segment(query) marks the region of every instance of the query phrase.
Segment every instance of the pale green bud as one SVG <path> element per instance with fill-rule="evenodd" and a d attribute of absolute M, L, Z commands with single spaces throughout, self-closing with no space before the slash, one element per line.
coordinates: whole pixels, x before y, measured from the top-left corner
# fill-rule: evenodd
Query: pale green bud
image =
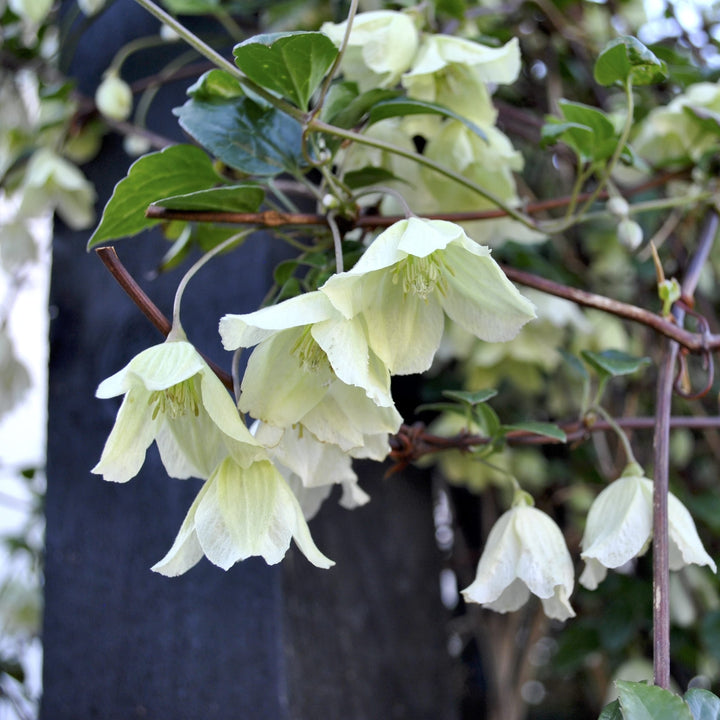
<path fill-rule="evenodd" d="M 643 233 L 642 229 L 638 223 L 632 220 L 626 218 L 618 224 L 618 238 L 621 244 L 629 250 L 634 251 L 641 245 L 643 238 Z"/>
<path fill-rule="evenodd" d="M 132 110 L 133 100 L 132 92 L 128 84 L 123 81 L 116 72 L 110 72 L 104 79 L 98 87 L 95 94 L 95 102 L 99 111 L 108 118 L 119 121 L 127 120 Z"/>

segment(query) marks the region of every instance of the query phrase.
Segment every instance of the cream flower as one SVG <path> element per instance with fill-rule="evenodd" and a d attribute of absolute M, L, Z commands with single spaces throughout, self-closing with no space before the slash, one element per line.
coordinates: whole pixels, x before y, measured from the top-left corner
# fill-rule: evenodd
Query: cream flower
<path fill-rule="evenodd" d="M 153 566 L 153 570 L 167 576 L 178 576 L 194 566 L 204 554 L 211 562 L 226 570 L 239 561 L 252 556 L 262 556 L 268 564 L 275 564 L 284 558 L 292 538 L 311 563 L 322 568 L 330 568 L 334 563 L 320 552 L 313 541 L 299 504 L 285 481 L 271 462 L 263 459 L 244 468 L 229 457 L 222 461 L 203 486 L 190 508 L 173 545 L 164 558 Z"/>
<path fill-rule="evenodd" d="M 323 294 L 314 291 L 246 315 L 225 315 L 219 323 L 224 347 L 229 350 L 258 344 L 249 359 L 243 380 L 239 408 L 262 422 L 282 428 L 300 423 L 322 441 L 339 445 L 343 451 L 380 460 L 388 453 L 387 434 L 396 432 L 402 420 L 394 406 L 390 392 L 389 372 L 369 346 L 361 317 L 346 321 Z"/>
<path fill-rule="evenodd" d="M 124 368 L 100 384 L 96 397 L 105 398 L 125 394 L 114 426 L 107 440 L 100 460 L 92 471 L 110 481 L 125 482 L 135 476 L 143 464 L 147 448 L 156 440 L 162 461 L 169 475 L 180 478 L 192 476 L 207 478 L 221 460 L 230 453 L 241 466 L 246 466 L 265 455 L 265 450 L 251 435 L 245 426 L 229 394 L 201 356 L 189 342 L 182 340 L 170 340 L 147 349 L 138 355 Z"/>
<path fill-rule="evenodd" d="M 581 556 L 587 564 L 578 582 L 592 591 L 605 577 L 608 569 L 618 568 L 646 551 L 652 539 L 653 519 L 653 482 L 644 476 L 642 468 L 631 462 L 620 477 L 601 492 L 591 506 L 581 544 L 583 549 Z M 699 537 L 693 520 L 687 509 L 671 492 L 668 498 L 669 542 L 669 565 L 671 570 L 678 570 L 687 564 L 708 565 L 716 572 L 716 564 L 705 550 Z"/>
<path fill-rule="evenodd" d="M 342 488 L 341 506 L 352 509 L 367 503 L 371 498 L 358 486 L 358 478 L 352 467 L 352 458 L 350 454 L 343 452 L 339 446 L 318 441 L 312 433 L 303 431 L 301 425 L 283 429 L 257 422 L 252 429 L 255 438 L 265 446 L 272 461 L 287 481 L 301 505 L 305 518 L 309 520 L 314 516 L 330 493 L 334 484 L 339 484 Z"/>
<path fill-rule="evenodd" d="M 514 337 L 523 325 L 535 316 L 534 306 L 518 292 L 491 257 L 489 248 L 475 244 L 459 226 L 445 221 L 413 218 L 396 223 L 378 236 L 351 271 L 332 276 L 320 290 L 346 318 L 364 318 L 370 347 L 393 374 L 419 373 L 428 369 L 441 341 L 444 324 L 444 313 L 465 329 L 480 338 L 492 342 L 506 341 Z"/>
<path fill-rule="evenodd" d="M 487 83 L 511 83 L 517 78 L 521 68 L 519 44 L 515 37 L 500 48 L 488 47 L 466 39 L 446 35 L 430 34 L 425 36 L 411 70 L 403 75 L 402 82 L 410 97 L 440 104 L 477 123 L 484 125 L 493 125 L 497 113 L 492 104 Z"/>
<path fill-rule="evenodd" d="M 346 79 L 357 83 L 361 92 L 377 88 L 388 88 L 397 84 L 402 74 L 410 67 L 418 47 L 418 32 L 411 17 L 404 13 L 386 10 L 359 13 L 354 19 L 348 43 L 341 64 L 341 69 Z M 339 24 L 324 23 L 320 31 L 325 34 L 339 47 L 346 33 L 347 21 Z"/>
<path fill-rule="evenodd" d="M 569 601 L 574 582 L 573 564 L 560 529 L 550 517 L 541 511 L 522 502 L 502 515 L 490 532 L 478 566 L 476 578 L 462 593 L 466 601 L 480 603 L 485 607 L 502 613 L 516 610 L 526 603 L 531 592 L 540 598 L 545 614 L 549 617 L 563 621 L 575 615 Z"/>

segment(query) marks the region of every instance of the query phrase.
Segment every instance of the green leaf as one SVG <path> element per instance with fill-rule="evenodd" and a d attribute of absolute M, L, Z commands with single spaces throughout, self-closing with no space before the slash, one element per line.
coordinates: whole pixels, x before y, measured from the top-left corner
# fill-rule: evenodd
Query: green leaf
<path fill-rule="evenodd" d="M 465 20 L 465 13 L 467 9 L 467 3 L 463 0 L 436 0 L 435 4 L 437 13 L 447 15 L 458 20 L 463 21 Z"/>
<path fill-rule="evenodd" d="M 225 164 L 251 175 L 264 176 L 274 176 L 285 171 L 294 172 L 304 163 L 301 151 L 301 126 L 297 121 L 271 107 L 262 106 L 248 97 L 230 99 L 222 102 L 211 102 L 192 99 L 173 111 L 179 118 L 181 127 Z"/>
<path fill-rule="evenodd" d="M 720 720 L 720 698 L 705 689 L 695 688 L 691 688 L 686 693 L 684 698 L 689 707 L 694 720 Z"/>
<path fill-rule="evenodd" d="M 162 151 L 141 157 L 130 168 L 127 176 L 117 184 L 105 208 L 99 225 L 89 240 L 88 250 L 109 240 L 132 236 L 158 223 L 158 220 L 145 218 L 145 212 L 148 206 L 159 198 L 210 188 L 220 181 L 210 158 L 199 148 L 189 145 L 174 145 Z"/>
<path fill-rule="evenodd" d="M 616 685 L 618 690 L 620 706 L 624 720 L 693 720 L 689 707 L 678 695 L 659 687 L 641 683 L 617 680 Z"/>
<path fill-rule="evenodd" d="M 264 190 L 257 185 L 243 184 L 241 185 L 227 186 L 167 197 L 156 201 L 152 205 L 177 210 L 251 213 L 257 211 L 264 199 Z"/>
<path fill-rule="evenodd" d="M 420 114 L 427 114 L 438 115 L 460 121 L 474 133 L 487 141 L 487 135 L 480 127 L 461 115 L 441 105 L 435 103 L 403 97 L 386 100 L 375 104 L 370 108 L 369 125 L 388 118 Z"/>
<path fill-rule="evenodd" d="M 401 94 L 397 91 L 384 89 L 373 89 L 359 95 L 344 108 L 330 119 L 332 124 L 345 129 L 357 126 L 368 114 L 374 106 L 383 101 L 393 98 L 397 98 Z"/>
<path fill-rule="evenodd" d="M 589 379 L 589 375 L 585 367 L 579 359 L 574 355 L 559 347 L 559 352 L 573 373 L 583 380 Z"/>
<path fill-rule="evenodd" d="M 444 390 L 442 394 L 447 397 L 467 405 L 475 406 L 485 402 L 493 397 L 497 395 L 498 391 L 494 389 L 485 389 L 487 390 L 473 391 Z"/>
<path fill-rule="evenodd" d="M 291 100 L 303 110 L 307 109 L 311 97 L 332 65 L 337 55 L 338 51 L 333 42 L 321 32 L 295 32 L 258 35 L 234 46 L 235 64 L 252 80 L 263 87 Z"/>
<path fill-rule="evenodd" d="M 353 82 L 337 82 L 332 84 L 325 98 L 325 101 L 321 110 L 321 119 L 328 122 L 333 123 L 334 118 L 348 107 L 359 95 L 357 84 Z"/>
<path fill-rule="evenodd" d="M 650 364 L 651 360 L 647 357 L 637 358 L 617 350 L 607 350 L 600 352 L 595 352 L 584 350 L 580 353 L 583 359 L 598 372 L 615 377 L 618 376 L 631 374 Z"/>
<path fill-rule="evenodd" d="M 390 181 L 407 182 L 384 168 L 372 166 L 367 166 L 356 170 L 347 172 L 343 177 L 343 181 L 349 188 L 354 189 L 365 187 L 373 185 L 386 183 Z"/>
<path fill-rule="evenodd" d="M 567 439 L 565 432 L 555 424 L 546 422 L 529 421 L 525 422 L 502 426 L 504 431 L 511 431 L 518 430 L 554 439 L 564 443 Z"/>
<path fill-rule="evenodd" d="M 615 700 L 604 707 L 598 719 L 599 720 L 623 720 L 623 716 L 620 707 L 619 701 Z"/>
<path fill-rule="evenodd" d="M 484 428 L 490 438 L 495 438 L 500 435 L 501 425 L 498 415 L 491 407 L 483 402 L 473 406 L 473 416 L 478 425 Z"/>
<path fill-rule="evenodd" d="M 706 613 L 702 619 L 700 630 L 700 637 L 703 645 L 708 653 L 716 660 L 720 660 L 720 610 L 713 610 Z"/>
<path fill-rule="evenodd" d="M 425 411 L 432 411 L 444 413 L 452 413 L 467 417 L 467 408 L 461 405 L 450 403 L 436 402 L 434 403 L 427 403 L 419 405 L 415 408 L 415 412 L 418 413 Z"/>
<path fill-rule="evenodd" d="M 637 39 L 631 36 L 621 36 L 609 42 L 600 54 L 595 64 L 594 73 L 595 81 L 604 86 L 608 86 L 618 83 L 624 85 L 628 82 L 633 85 L 646 85 L 660 82 L 666 79 L 668 75 L 665 63 Z"/>

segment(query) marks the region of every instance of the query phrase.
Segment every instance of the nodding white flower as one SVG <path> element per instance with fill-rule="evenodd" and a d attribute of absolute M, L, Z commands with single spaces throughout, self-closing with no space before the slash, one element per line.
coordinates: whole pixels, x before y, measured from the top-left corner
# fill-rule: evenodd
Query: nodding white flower
<path fill-rule="evenodd" d="M 334 563 L 320 552 L 313 540 L 299 504 L 286 482 L 270 461 L 264 459 L 244 468 L 228 456 L 218 466 L 205 483 L 190 508 L 173 545 L 164 558 L 153 566 L 152 570 L 168 576 L 180 575 L 195 565 L 204 555 L 213 563 L 226 570 L 237 562 L 253 556 L 262 556 L 268 564 L 275 564 L 284 558 L 292 538 L 311 563 L 321 568 L 330 568 Z"/>
<path fill-rule="evenodd" d="M 497 48 L 485 46 L 467 39 L 438 34 L 428 34 L 424 38 L 411 70 L 403 75 L 402 82 L 410 97 L 440 104 L 475 122 L 482 124 L 494 124 L 497 113 L 491 102 L 487 83 L 511 83 L 518 77 L 521 66 L 519 45 L 516 38 Z"/>
<path fill-rule="evenodd" d="M 305 518 L 309 520 L 315 515 L 335 484 L 340 484 L 343 492 L 339 503 L 349 510 L 365 504 L 371 499 L 358 485 L 358 478 L 352 467 L 352 457 L 336 445 L 318 441 L 312 433 L 305 431 L 299 424 L 289 428 L 278 428 L 262 423 L 256 423 L 251 429 L 256 439 L 268 449 L 269 456 L 290 486 L 301 505 Z"/>
<path fill-rule="evenodd" d="M 119 121 L 124 121 L 129 117 L 133 106 L 133 97 L 131 87 L 114 71 L 108 73 L 104 78 L 96 90 L 95 97 L 95 103 L 100 113 L 108 118 Z"/>
<path fill-rule="evenodd" d="M 467 331 L 486 341 L 497 342 L 512 339 L 526 322 L 535 317 L 534 306 L 518 292 L 491 257 L 489 248 L 474 243 L 458 225 L 449 222 L 412 217 L 396 223 L 378 236 L 351 270 L 331 277 L 320 289 L 346 318 L 364 318 L 370 347 L 392 374 L 409 374 L 423 372 L 429 368 L 441 341 L 444 325 L 444 313 Z"/>
<path fill-rule="evenodd" d="M 266 457 L 264 449 L 250 434 L 224 386 L 193 346 L 185 340 L 170 340 L 147 349 L 132 359 L 126 367 L 101 383 L 97 390 L 97 397 L 104 398 L 125 394 L 113 428 L 107 440 L 99 462 L 92 471 L 111 481 L 124 483 L 136 475 L 144 461 L 147 448 L 156 440 L 163 464 L 171 477 L 186 478 L 192 476 L 207 478 L 221 460 L 230 453 L 240 465 L 247 465 L 259 458 Z"/>
<path fill-rule="evenodd" d="M 574 586 L 574 574 L 572 561 L 561 531 L 552 519 L 541 511 L 527 504 L 527 495 L 523 492 L 521 501 L 501 516 L 491 530 L 479 563 L 475 580 L 462 593 L 466 601 L 480 603 L 485 607 L 502 613 L 516 610 L 526 603 L 532 593 L 540 598 L 546 616 L 563 621 L 575 615 L 569 601 Z"/>
<path fill-rule="evenodd" d="M 381 459 L 388 453 L 387 434 L 396 432 L 402 421 L 394 406 L 390 392 L 389 373 L 367 342 L 366 330 L 360 318 L 346 320 L 320 292 L 305 294 L 246 315 L 225 315 L 219 323 L 224 347 L 229 350 L 258 344 L 249 359 L 241 388 L 240 409 L 267 424 L 282 428 L 300 423 L 322 441 L 339 445 L 344 452 L 361 452 L 361 448 L 370 448 L 370 457 Z"/>
<path fill-rule="evenodd" d="M 594 501 L 589 511 L 585 530 L 581 543 L 583 549 L 581 556 L 587 564 L 578 582 L 592 591 L 606 577 L 607 569 L 618 568 L 646 551 L 652 539 L 653 521 L 653 482 L 644 476 L 642 468 L 635 463 L 630 463 L 620 478 L 605 488 Z M 708 565 L 716 572 L 716 564 L 704 549 L 691 515 L 677 497 L 670 493 L 668 497 L 669 564 L 670 570 L 678 570 L 687 564 Z"/>
<path fill-rule="evenodd" d="M 361 92 L 376 88 L 387 88 L 396 85 L 405 71 L 409 69 L 417 50 L 419 40 L 418 32 L 412 19 L 408 14 L 387 10 L 379 10 L 356 14 L 354 19 L 349 39 L 341 64 L 341 69 L 346 79 L 357 83 Z M 320 31 L 325 34 L 339 47 L 346 33 L 347 21 L 339 24 L 324 23 Z"/>

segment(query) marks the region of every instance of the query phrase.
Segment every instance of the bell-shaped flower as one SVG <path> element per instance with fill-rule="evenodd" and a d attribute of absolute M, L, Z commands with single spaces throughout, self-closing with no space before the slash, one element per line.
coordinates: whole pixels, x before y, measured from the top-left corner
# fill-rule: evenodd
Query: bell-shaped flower
<path fill-rule="evenodd" d="M 573 563 L 561 531 L 548 515 L 527 504 L 529 498 L 523 493 L 517 504 L 501 516 L 491 530 L 479 563 L 475 581 L 461 592 L 466 601 L 480 603 L 485 607 L 501 613 L 517 610 L 526 603 L 532 593 L 540 598 L 545 614 L 549 617 L 563 621 L 575 615 L 569 601 L 574 585 Z"/>
<path fill-rule="evenodd" d="M 346 320 L 320 292 L 305 294 L 246 315 L 225 315 L 219 323 L 224 347 L 229 350 L 258 344 L 249 359 L 241 388 L 240 409 L 267 424 L 282 428 L 300 423 L 322 441 L 339 445 L 344 452 L 362 453 L 364 448 L 374 459 L 381 459 L 388 453 L 387 434 L 396 432 L 402 420 L 392 402 L 388 370 L 368 345 L 366 329 L 361 318 Z"/>
<path fill-rule="evenodd" d="M 418 32 L 410 15 L 400 12 L 385 10 L 379 10 L 356 14 L 354 19 L 349 38 L 341 63 L 341 70 L 347 80 L 357 83 L 360 93 L 376 88 L 389 88 L 397 84 L 402 74 L 409 69 L 417 50 L 419 41 Z M 339 24 L 324 23 L 320 31 L 326 35 L 339 47 L 346 33 L 347 21 Z"/>
<path fill-rule="evenodd" d="M 311 563 L 321 568 L 330 568 L 334 563 L 322 554 L 314 543 L 298 502 L 282 476 L 269 460 L 260 460 L 245 468 L 230 457 L 223 460 L 205 483 L 190 508 L 173 545 L 164 558 L 153 566 L 153 570 L 167 576 L 178 576 L 194 566 L 204 555 L 213 563 L 226 570 L 237 562 L 253 556 L 262 556 L 268 564 L 275 564 L 284 558 L 292 538 Z"/>
<path fill-rule="evenodd" d="M 191 344 L 184 340 L 169 340 L 164 343 L 147 349 L 132 359 L 126 367 L 101 383 L 97 390 L 97 397 L 104 398 L 125 394 L 113 428 L 107 440 L 99 462 L 91 471 L 110 481 L 126 482 L 137 474 L 144 461 L 147 448 L 155 439 L 163 463 L 169 475 L 180 478 L 194 477 L 207 478 L 221 460 L 229 454 L 243 467 L 266 455 L 265 450 L 249 433 L 232 399 L 218 378 Z"/>
<path fill-rule="evenodd" d="M 618 568 L 646 551 L 652 539 L 653 523 L 653 482 L 644 476 L 642 468 L 634 462 L 627 466 L 620 478 L 609 485 L 600 493 L 591 506 L 581 544 L 583 550 L 581 554 L 586 564 L 579 581 L 585 587 L 593 591 L 605 577 L 608 569 Z M 716 564 L 704 549 L 690 513 L 674 494 L 669 493 L 668 502 L 669 564 L 670 570 L 678 570 L 687 564 L 708 565 L 716 572 Z"/>
<path fill-rule="evenodd" d="M 302 426 L 280 429 L 260 422 L 251 428 L 256 439 L 265 446 L 272 461 L 287 481 L 301 505 L 305 518 L 309 520 L 314 516 L 330 493 L 334 484 L 340 484 L 342 488 L 340 504 L 349 510 L 365 504 L 371 499 L 358 485 L 358 478 L 352 467 L 352 458 L 350 454 L 343 452 L 339 446 L 318 441 L 312 433 L 303 430 Z"/>
<path fill-rule="evenodd" d="M 444 325 L 444 313 L 473 335 L 490 342 L 506 341 L 514 337 L 523 325 L 535 316 L 534 306 L 520 294 L 491 257 L 489 248 L 474 243 L 457 224 L 439 220 L 426 220 L 413 217 L 398 222 L 379 235 L 351 270 L 331 277 L 320 290 L 346 318 L 364 318 L 370 347 L 392 374 L 407 374 L 423 372 L 429 368 L 441 341 Z"/>
<path fill-rule="evenodd" d="M 402 82 L 410 97 L 440 104 L 481 125 L 494 125 L 497 113 L 491 102 L 487 83 L 511 83 L 517 78 L 521 67 L 519 44 L 516 38 L 497 48 L 485 46 L 467 39 L 438 34 L 428 34 L 424 38 L 410 71 L 403 75 Z"/>

